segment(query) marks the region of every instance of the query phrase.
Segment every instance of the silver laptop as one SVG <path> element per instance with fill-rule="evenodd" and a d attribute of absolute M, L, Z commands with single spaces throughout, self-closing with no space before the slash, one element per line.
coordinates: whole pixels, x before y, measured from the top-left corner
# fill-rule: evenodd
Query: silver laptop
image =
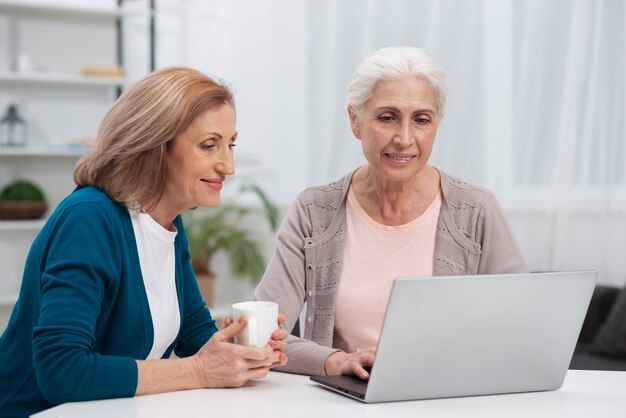
<path fill-rule="evenodd" d="M 349 376 L 311 376 L 312 380 L 339 393 L 366 403 L 551 390 L 560 388 L 564 380 L 598 276 L 598 271 L 583 271 L 465 276 L 399 278 L 395 280 L 390 297 L 375 359 L 368 382 Z"/>

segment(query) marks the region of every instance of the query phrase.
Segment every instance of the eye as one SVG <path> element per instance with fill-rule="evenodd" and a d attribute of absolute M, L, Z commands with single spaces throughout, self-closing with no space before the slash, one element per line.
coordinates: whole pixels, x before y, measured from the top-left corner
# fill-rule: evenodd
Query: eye
<path fill-rule="evenodd" d="M 206 150 L 210 150 L 214 148 L 215 146 L 215 144 L 209 143 L 203 143 L 200 145 L 201 149 Z"/>
<path fill-rule="evenodd" d="M 238 144 L 234 143 L 230 143 L 229 146 L 229 147 L 232 151 L 236 146 Z"/>
<path fill-rule="evenodd" d="M 378 116 L 378 120 L 384 123 L 389 123 L 394 121 L 394 117 L 391 115 L 385 114 Z"/>
<path fill-rule="evenodd" d="M 422 125 L 426 125 L 430 123 L 431 122 L 429 118 L 421 117 L 417 117 L 415 120 L 417 124 Z"/>

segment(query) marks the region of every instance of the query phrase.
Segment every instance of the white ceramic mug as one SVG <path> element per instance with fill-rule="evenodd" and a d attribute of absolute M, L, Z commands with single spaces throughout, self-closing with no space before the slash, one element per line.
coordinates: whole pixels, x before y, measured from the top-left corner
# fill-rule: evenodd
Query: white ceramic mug
<path fill-rule="evenodd" d="M 271 335 L 278 327 L 278 304 L 273 302 L 261 301 L 251 301 L 232 304 L 232 310 L 233 319 L 236 323 L 242 315 L 246 316 L 248 321 L 245 328 L 234 338 L 235 343 L 248 346 L 263 347 L 269 342 Z"/>

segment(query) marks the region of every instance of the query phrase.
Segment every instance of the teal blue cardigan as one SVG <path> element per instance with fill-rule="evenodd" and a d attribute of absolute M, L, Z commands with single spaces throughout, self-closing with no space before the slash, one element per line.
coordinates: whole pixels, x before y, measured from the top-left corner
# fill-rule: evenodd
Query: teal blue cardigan
<path fill-rule="evenodd" d="M 23 417 L 63 402 L 134 396 L 138 375 L 135 359 L 145 359 L 151 350 L 153 341 L 153 326 L 139 262 L 136 242 L 128 210 L 122 205 L 115 203 L 102 191 L 94 187 L 77 188 L 58 206 L 36 238 L 28 255 L 19 296 L 6 329 L 0 340 L 0 417 Z M 180 333 L 163 357 L 169 357 L 173 349 L 179 358 L 193 355 L 218 330 L 201 297 L 191 266 L 186 235 L 179 215 L 174 222 L 178 232 L 175 242 L 175 275 L 181 319 Z"/>

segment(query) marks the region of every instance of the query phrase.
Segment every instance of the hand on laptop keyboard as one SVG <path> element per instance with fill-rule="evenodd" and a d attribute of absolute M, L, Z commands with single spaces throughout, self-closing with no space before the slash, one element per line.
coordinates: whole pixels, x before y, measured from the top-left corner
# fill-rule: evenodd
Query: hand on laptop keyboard
<path fill-rule="evenodd" d="M 374 360 L 376 352 L 376 347 L 371 347 L 367 349 L 358 350 L 353 353 L 346 353 L 342 351 L 339 351 L 332 354 L 326 359 L 325 366 L 326 375 L 353 375 L 358 377 L 363 380 L 368 380 L 370 375 L 370 370 Z"/>

